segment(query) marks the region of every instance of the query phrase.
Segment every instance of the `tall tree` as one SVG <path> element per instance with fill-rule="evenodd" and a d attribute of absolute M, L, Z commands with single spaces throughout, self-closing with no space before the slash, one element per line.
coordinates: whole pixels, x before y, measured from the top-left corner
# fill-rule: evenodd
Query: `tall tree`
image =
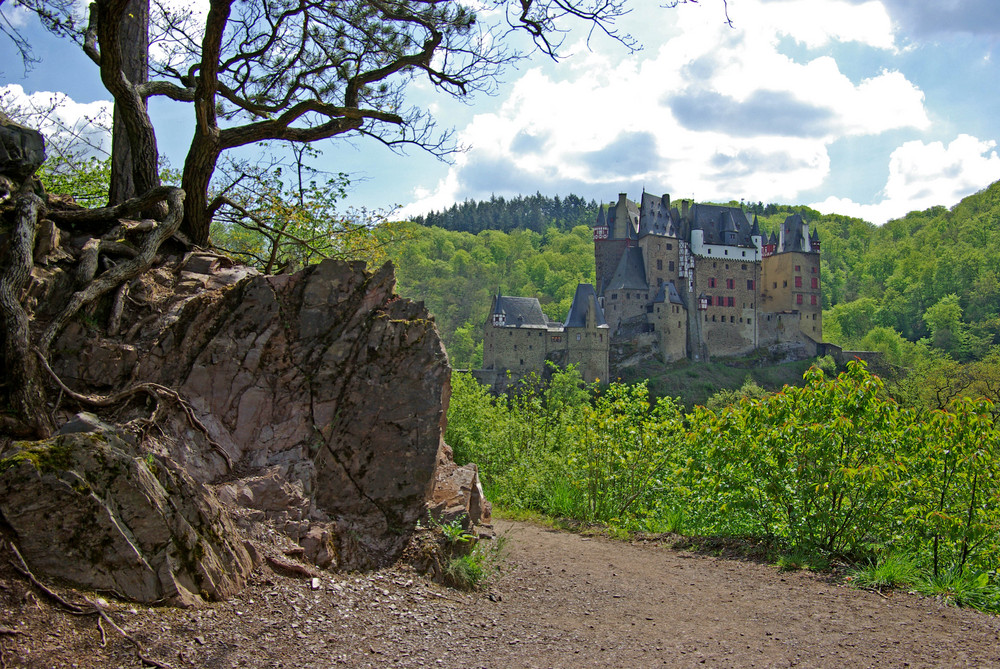
<path fill-rule="evenodd" d="M 147 81 L 131 66 L 122 49 L 133 23 L 126 22 L 133 0 L 94 0 L 83 42 L 86 53 L 100 66 L 102 81 L 116 101 L 116 124 L 124 128 L 132 151 L 134 190 L 140 194 L 158 186 L 156 137 L 145 103 L 152 95 L 194 103 L 195 133 L 184 165 L 182 187 L 186 193 L 183 229 L 197 245 L 207 243 L 211 218 L 223 202 L 209 202 L 209 187 L 217 164 L 226 151 L 248 144 L 272 140 L 311 142 L 343 135 L 368 137 L 393 148 L 414 144 L 441 156 L 455 150 L 450 131 L 438 129 L 427 111 L 405 103 L 407 88 L 419 78 L 458 98 L 494 90 L 501 72 L 526 53 L 511 46 L 510 32 L 527 31 L 538 50 L 556 58 L 570 21 L 581 21 L 632 49 L 636 46 L 630 35 L 618 33 L 615 21 L 628 12 L 628 0 L 490 0 L 475 3 L 458 0 L 211 0 L 204 20 L 195 21 L 189 11 L 180 12 L 156 4 L 149 37 L 164 49 L 149 65 L 153 78 Z M 22 4 L 44 16 L 54 14 L 47 0 L 22 0 Z M 72 22 L 50 19 L 49 26 L 72 34 Z M 473 5 L 490 20 L 481 22 Z"/>

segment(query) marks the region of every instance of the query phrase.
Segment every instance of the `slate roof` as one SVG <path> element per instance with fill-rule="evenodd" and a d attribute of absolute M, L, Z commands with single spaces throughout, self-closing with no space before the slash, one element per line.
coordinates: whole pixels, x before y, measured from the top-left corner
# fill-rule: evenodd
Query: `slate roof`
<path fill-rule="evenodd" d="M 704 230 L 704 244 L 724 244 L 724 232 L 729 231 L 736 231 L 735 245 L 745 247 L 755 247 L 751 238 L 752 230 L 750 222 L 742 208 L 716 205 L 694 204 L 690 210 L 691 222 L 691 230 L 698 229 Z"/>
<path fill-rule="evenodd" d="M 595 322 L 597 326 L 606 326 L 607 324 L 603 310 L 598 302 L 597 295 L 592 284 L 581 284 L 577 287 L 564 327 L 586 327 L 588 313 L 592 304 L 595 310 Z"/>
<path fill-rule="evenodd" d="M 677 290 L 675 284 L 671 281 L 661 285 L 654 302 L 659 303 L 669 303 L 679 305 L 686 309 L 687 306 L 679 292 Z"/>
<path fill-rule="evenodd" d="M 542 310 L 537 298 L 503 296 L 498 292 L 495 297 L 491 314 L 504 313 L 507 327 L 547 327 L 549 322 Z"/>
<path fill-rule="evenodd" d="M 605 290 L 648 290 L 642 250 L 637 247 L 628 247 L 622 255 L 613 277 Z"/>
<path fill-rule="evenodd" d="M 671 211 L 669 195 L 657 196 L 643 191 L 640 207 L 640 226 L 639 233 L 640 237 L 652 234 L 674 237 L 678 237 L 678 219 L 676 207 Z"/>
<path fill-rule="evenodd" d="M 811 245 L 807 235 L 808 226 L 799 214 L 794 214 L 787 217 L 781 227 L 779 246 L 776 250 L 778 252 L 811 252 Z"/>

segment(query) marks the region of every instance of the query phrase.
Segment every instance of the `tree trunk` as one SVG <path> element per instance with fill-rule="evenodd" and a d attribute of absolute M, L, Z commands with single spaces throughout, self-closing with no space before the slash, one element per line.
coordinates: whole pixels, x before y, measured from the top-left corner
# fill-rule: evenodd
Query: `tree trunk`
<path fill-rule="evenodd" d="M 148 44 L 149 0 L 130 0 L 121 19 L 119 31 L 118 44 L 122 57 L 122 72 L 127 80 L 134 86 L 148 82 Z M 113 126 L 111 178 L 109 197 L 109 205 L 119 204 L 137 195 L 135 184 L 135 168 L 129 139 L 122 114 L 116 101 Z"/>
<path fill-rule="evenodd" d="M 47 409 L 47 397 L 39 375 L 38 364 L 30 345 L 31 337 L 28 314 L 20 303 L 21 294 L 30 275 L 39 213 L 42 207 L 41 199 L 29 191 L 18 195 L 16 201 L 15 226 L 10 239 L 8 262 L 0 277 L 0 316 L 3 326 L 3 359 L 10 406 L 16 418 L 39 438 L 47 438 L 54 431 Z"/>
<path fill-rule="evenodd" d="M 128 10 L 134 0 L 99 0 L 92 5 L 92 23 L 88 31 L 96 30 L 97 42 L 100 46 L 100 67 L 102 82 L 115 99 L 116 127 L 123 127 L 131 150 L 133 167 L 132 172 L 135 192 L 140 195 L 150 191 L 160 185 L 158 169 L 158 153 L 155 132 L 147 111 L 145 99 L 139 94 L 139 83 L 128 79 L 122 46 L 122 30 Z M 161 207 L 146 214 L 159 218 L 165 215 L 165 209 Z M 148 28 L 148 20 L 144 23 Z"/>
<path fill-rule="evenodd" d="M 206 246 L 209 241 L 211 218 L 208 209 L 208 190 L 211 178 L 221 153 L 221 148 L 217 133 L 205 133 L 196 131 L 184 165 L 182 180 L 182 188 L 185 192 L 183 232 L 188 235 L 191 242 L 200 246 Z"/>

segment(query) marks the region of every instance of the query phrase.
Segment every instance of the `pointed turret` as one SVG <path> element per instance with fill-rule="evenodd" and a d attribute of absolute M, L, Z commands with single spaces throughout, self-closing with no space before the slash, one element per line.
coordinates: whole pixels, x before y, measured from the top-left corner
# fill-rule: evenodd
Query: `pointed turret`
<path fill-rule="evenodd" d="M 813 230 L 810 235 L 810 243 L 811 251 L 815 253 L 819 253 L 821 249 L 821 245 L 818 233 L 819 231 Z"/>

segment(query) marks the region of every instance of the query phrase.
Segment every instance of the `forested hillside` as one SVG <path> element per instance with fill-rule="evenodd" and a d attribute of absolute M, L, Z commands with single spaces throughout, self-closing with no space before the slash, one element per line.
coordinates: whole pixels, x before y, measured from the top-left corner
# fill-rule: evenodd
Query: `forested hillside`
<path fill-rule="evenodd" d="M 590 226 L 578 226 L 567 232 L 551 226 L 542 234 L 529 230 L 514 230 L 509 233 L 488 229 L 477 235 L 405 223 L 393 231 L 403 240 L 389 247 L 390 254 L 396 265 L 399 290 L 402 295 L 424 301 L 435 316 L 453 366 L 462 368 L 481 365 L 482 358 L 482 328 L 493 296 L 499 288 L 505 295 L 538 296 L 548 317 L 557 321 L 565 318 L 578 282 L 594 282 L 592 232 Z"/>
<path fill-rule="evenodd" d="M 981 384 L 983 367 L 993 368 L 1000 340 L 1000 181 L 949 209 L 937 207 L 877 226 L 857 218 L 823 214 L 804 206 L 770 205 L 753 207 L 765 232 L 775 231 L 788 214 L 798 213 L 818 229 L 822 243 L 822 275 L 825 340 L 850 348 L 885 351 L 890 362 L 935 382 L 906 392 L 927 394 L 942 384 L 976 385 L 953 381 L 973 369 Z M 402 224 L 403 240 L 389 250 L 397 265 L 401 293 L 425 301 L 436 317 L 455 367 L 477 366 L 481 360 L 481 332 L 492 294 L 499 288 L 506 294 L 539 297 L 550 319 L 564 318 L 577 282 L 594 280 L 591 229 L 596 202 L 584 205 L 582 198 L 551 199 L 539 195 L 506 201 L 499 197 L 484 203 L 466 202 L 442 214 L 428 215 L 421 224 Z M 561 203 L 564 211 L 578 211 L 580 225 L 568 231 L 560 229 L 571 219 L 553 217 L 551 206 Z M 481 229 L 478 235 L 426 225 L 439 219 L 450 225 Z M 513 211 L 543 211 L 548 218 L 523 215 L 519 224 Z M 540 225 L 539 220 L 549 220 L 539 231 L 524 228 Z M 490 228 L 494 225 L 507 227 L 509 232 Z"/>

